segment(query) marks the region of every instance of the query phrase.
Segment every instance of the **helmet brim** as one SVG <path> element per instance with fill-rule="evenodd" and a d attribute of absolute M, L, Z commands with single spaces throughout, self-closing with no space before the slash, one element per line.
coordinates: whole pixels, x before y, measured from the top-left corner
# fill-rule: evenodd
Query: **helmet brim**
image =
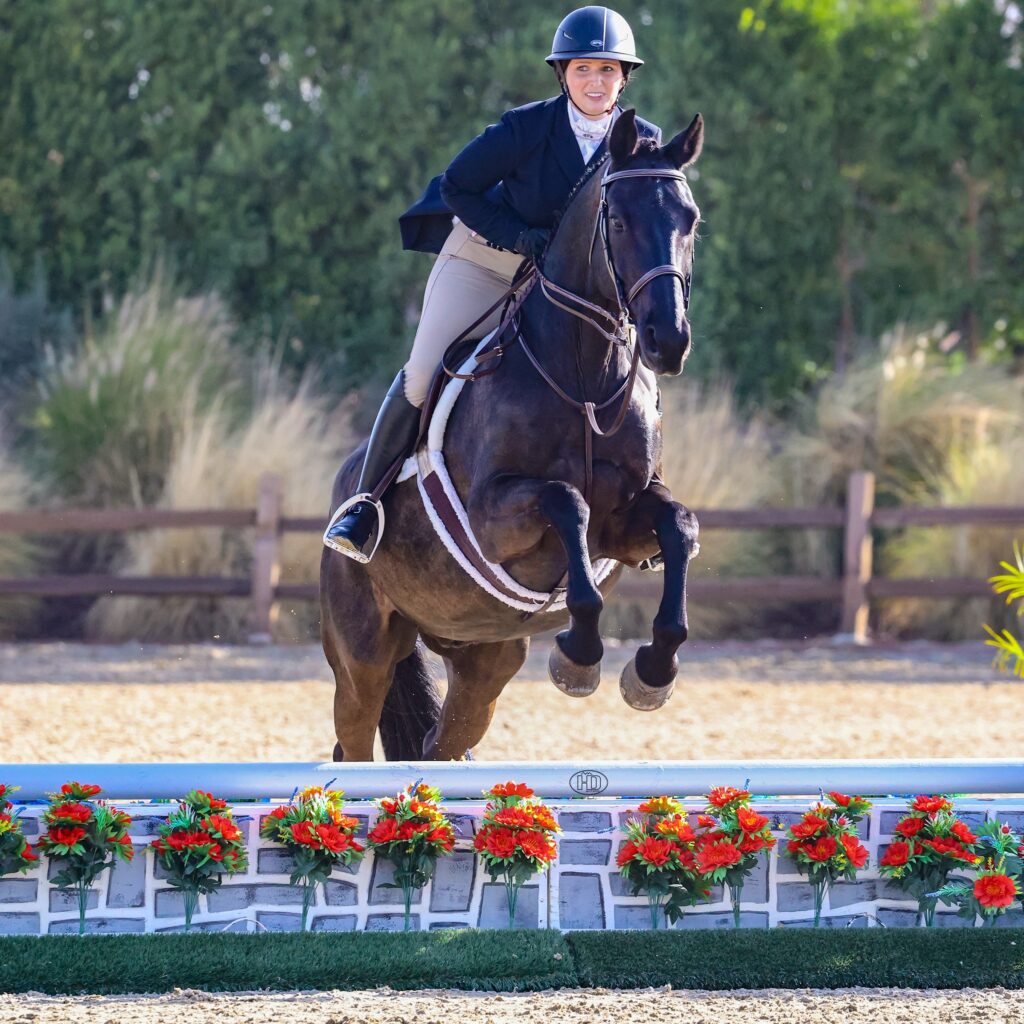
<path fill-rule="evenodd" d="M 552 52 L 545 60 L 548 64 L 553 66 L 558 61 L 586 58 L 597 59 L 613 59 L 625 64 L 635 67 L 643 65 L 644 61 L 637 56 L 611 51 L 583 51 Z"/>

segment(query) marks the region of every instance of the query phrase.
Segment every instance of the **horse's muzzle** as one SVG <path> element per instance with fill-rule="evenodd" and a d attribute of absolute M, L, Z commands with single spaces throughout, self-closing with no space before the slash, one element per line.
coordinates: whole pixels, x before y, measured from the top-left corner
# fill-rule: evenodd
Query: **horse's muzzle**
<path fill-rule="evenodd" d="M 684 320 L 681 328 L 659 325 L 653 322 L 646 323 L 638 334 L 638 340 L 641 346 L 641 360 L 646 367 L 656 374 L 672 376 L 680 374 L 690 349 L 690 327 L 688 322 Z"/>

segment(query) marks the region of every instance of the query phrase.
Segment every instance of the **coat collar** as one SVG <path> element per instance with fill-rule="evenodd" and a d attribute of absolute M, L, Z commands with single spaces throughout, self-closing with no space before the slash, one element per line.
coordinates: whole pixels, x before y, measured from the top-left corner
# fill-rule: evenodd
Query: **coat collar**
<path fill-rule="evenodd" d="M 575 185 L 582 175 L 585 167 L 580 149 L 570 124 L 567 106 L 569 101 L 563 92 L 554 102 L 554 153 L 571 186 Z"/>

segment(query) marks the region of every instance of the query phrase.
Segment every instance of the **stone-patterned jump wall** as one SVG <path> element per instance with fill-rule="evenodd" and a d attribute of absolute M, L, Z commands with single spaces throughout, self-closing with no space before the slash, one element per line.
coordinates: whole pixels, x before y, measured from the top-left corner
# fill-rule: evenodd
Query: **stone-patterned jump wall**
<path fill-rule="evenodd" d="M 642 929 L 651 926 L 645 897 L 631 897 L 615 865 L 621 825 L 637 801 L 583 799 L 550 802 L 561 824 L 558 860 L 550 871 L 522 890 L 517 907 L 517 927 L 572 929 Z M 259 823 L 271 804 L 233 804 L 250 855 L 247 873 L 227 877 L 220 891 L 201 898 L 192 926 L 198 930 L 298 930 L 302 893 L 289 884 L 290 858 L 282 848 L 258 838 Z M 87 931 L 95 933 L 180 931 L 183 926 L 183 897 L 168 885 L 147 847 L 169 805 L 118 803 L 135 818 L 131 832 L 137 850 L 134 860 L 104 873 L 90 898 Z M 413 905 L 413 927 L 422 930 L 475 927 L 506 927 L 505 886 L 490 883 L 471 845 L 484 802 L 454 801 L 447 804 L 457 836 L 454 854 L 439 861 L 437 874 Z M 870 849 L 870 863 L 855 883 L 835 885 L 828 897 L 821 924 L 826 927 L 913 926 L 916 906 L 878 875 L 876 867 L 907 804 L 901 800 L 880 800 L 861 824 L 861 839 Z M 368 854 L 357 867 L 337 870 L 310 910 L 310 928 L 317 931 L 402 930 L 401 890 L 383 887 L 393 879 L 388 865 Z M 28 874 L 0 877 L 0 935 L 77 933 L 78 925 L 76 900 L 48 884 L 55 868 L 40 866 Z M 811 889 L 777 847 L 745 884 L 741 923 L 747 927 L 808 927 L 812 919 Z M 972 827 L 994 817 L 1024 831 L 1024 802 L 1017 800 L 957 800 L 957 812 Z M 724 928 L 733 925 L 727 895 L 717 886 L 710 902 L 687 911 L 678 928 Z M 807 809 L 807 800 L 757 799 L 754 807 L 771 818 L 777 837 Z M 349 802 L 345 811 L 362 820 L 359 836 L 364 838 L 375 813 L 371 803 Z M 43 807 L 32 805 L 23 814 L 26 835 L 34 841 Z M 940 910 L 935 917 L 938 926 L 968 926 L 955 912 Z M 1024 926 L 1023 911 L 1016 909 L 996 919 L 999 926 Z"/>

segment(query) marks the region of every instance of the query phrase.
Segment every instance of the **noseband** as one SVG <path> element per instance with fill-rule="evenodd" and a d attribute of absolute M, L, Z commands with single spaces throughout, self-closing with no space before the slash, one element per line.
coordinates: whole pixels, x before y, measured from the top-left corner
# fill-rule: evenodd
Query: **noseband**
<path fill-rule="evenodd" d="M 680 279 L 683 291 L 684 312 L 688 309 L 691 284 L 691 273 L 682 271 L 673 264 L 663 264 L 645 272 L 626 293 L 615 265 L 608 232 L 609 211 L 607 193 L 610 184 L 616 180 L 643 177 L 680 180 L 685 183 L 687 179 L 681 171 L 671 169 L 639 168 L 605 172 L 601 182 L 600 204 L 597 227 L 601 238 L 604 255 L 610 271 L 615 291 L 618 314 L 614 316 L 605 309 L 554 283 L 538 269 L 537 276 L 544 296 L 556 306 L 588 323 L 609 342 L 620 345 L 627 344 L 634 339 L 635 329 L 629 305 L 648 283 L 661 276 L 671 275 Z M 583 310 L 597 315 L 612 328 L 607 330 Z M 563 303 L 560 298 L 575 303 L 579 308 L 573 308 Z"/>

